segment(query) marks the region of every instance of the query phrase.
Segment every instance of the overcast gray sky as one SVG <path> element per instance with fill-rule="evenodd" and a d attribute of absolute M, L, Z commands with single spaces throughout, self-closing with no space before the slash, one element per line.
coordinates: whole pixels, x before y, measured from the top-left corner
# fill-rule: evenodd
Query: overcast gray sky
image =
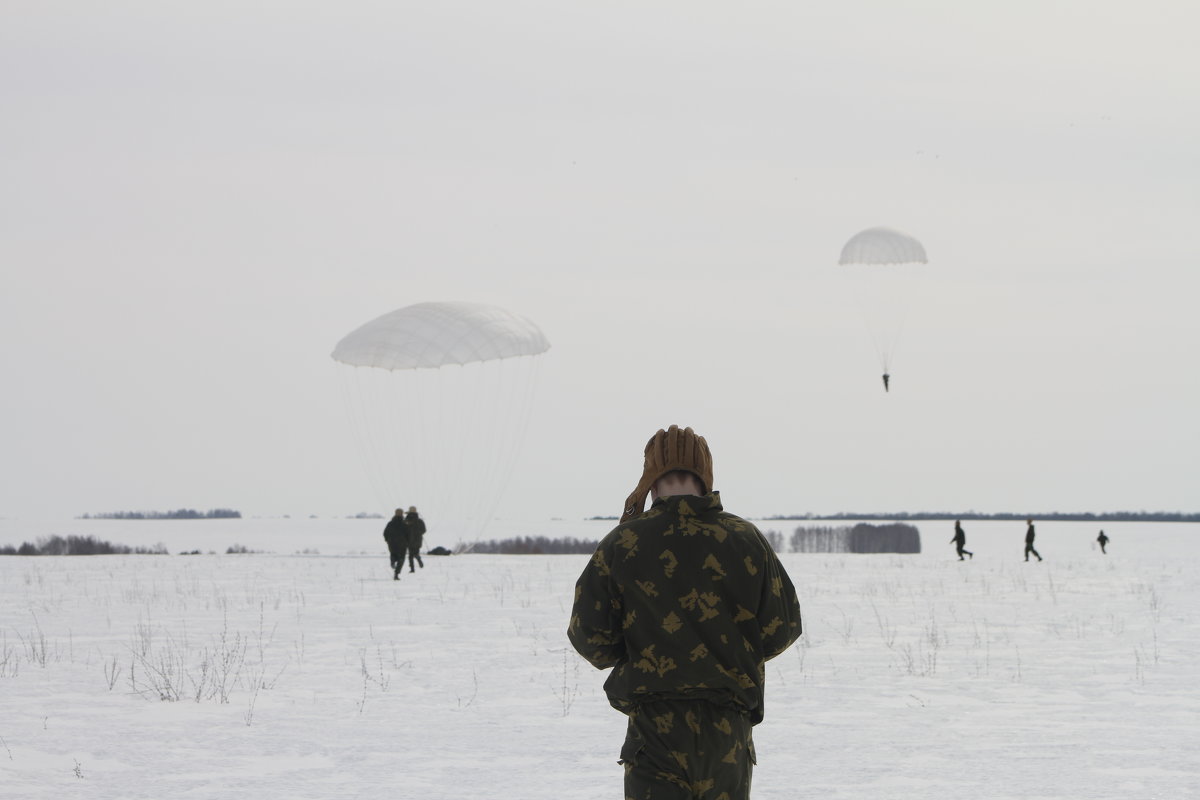
<path fill-rule="evenodd" d="M 352 513 L 376 508 L 352 444 L 330 350 L 347 331 L 387 310 L 430 299 L 496 303 L 537 321 L 549 338 L 528 438 L 500 513 L 513 518 L 617 513 L 640 473 L 640 448 L 658 426 L 691 425 L 710 440 L 725 505 L 741 515 L 849 510 L 1196 510 L 1200 505 L 1200 314 L 1200 148 L 1200 6 L 1192 2 L 836 2 L 263 2 L 68 2 L 7 0 L 0 11 L 0 434 L 0 516 L 33 518 L 125 509 L 231 506 L 251 515 Z M 900 228 L 923 241 L 931 262 L 912 304 L 887 395 L 865 327 L 834 269 L 843 241 L 875 224 Z"/>

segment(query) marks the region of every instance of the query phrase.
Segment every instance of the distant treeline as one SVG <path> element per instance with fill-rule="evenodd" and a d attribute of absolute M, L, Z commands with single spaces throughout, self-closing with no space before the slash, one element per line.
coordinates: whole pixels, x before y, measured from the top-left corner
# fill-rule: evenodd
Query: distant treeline
<path fill-rule="evenodd" d="M 169 553 L 164 545 L 158 544 L 152 547 L 130 547 L 99 540 L 91 536 L 70 536 L 64 537 L 55 535 L 49 537 L 38 539 L 36 544 L 25 542 L 18 547 L 9 546 L 0 546 L 0 555 L 39 556 L 126 554 L 146 554 L 163 555 Z"/>
<path fill-rule="evenodd" d="M 527 536 L 467 544 L 460 544 L 455 548 L 456 552 L 465 552 L 485 554 L 592 554 L 598 545 L 598 540 L 582 540 L 571 538 L 550 538 L 543 536 L 533 537 Z"/>
<path fill-rule="evenodd" d="M 908 553 L 919 553 L 921 549 L 919 532 L 916 527 L 903 523 L 882 525 L 860 523 L 852 527 L 797 527 L 786 541 L 783 533 L 769 529 L 763 534 L 771 548 L 779 553 L 789 552 Z M 599 540 L 526 536 L 467 544 L 459 543 L 454 550 L 459 553 L 497 554 L 575 554 L 590 555 L 598 546 Z"/>
<path fill-rule="evenodd" d="M 192 509 L 180 509 L 172 511 L 131 511 L 85 514 L 79 519 L 136 520 L 170 520 L 193 519 L 239 519 L 243 516 L 239 511 L 230 509 L 213 509 L 203 512 Z"/>
<path fill-rule="evenodd" d="M 791 551 L 805 553 L 897 553 L 908 554 L 921 552 L 920 536 L 917 527 L 901 523 L 878 525 L 860 523 L 853 526 L 829 527 L 797 527 L 793 532 L 789 541 Z M 777 552 L 782 552 L 782 535 L 772 530 L 764 534 Z"/>
<path fill-rule="evenodd" d="M 821 553 L 921 553 L 920 535 L 917 527 L 901 523 L 881 525 L 861 523 L 853 526 L 832 527 L 828 526 L 810 527 L 797 527 L 786 541 L 783 534 L 774 530 L 765 531 L 764 536 L 775 552 Z"/>
<path fill-rule="evenodd" d="M 842 512 L 830 515 L 805 514 L 801 515 L 779 515 L 760 518 L 767 520 L 909 520 L 917 521 L 948 520 L 978 520 L 1023 521 L 1031 518 L 1038 521 L 1129 522 L 1200 522 L 1200 513 L 1127 511 L 1101 513 L 1081 512 L 1049 512 L 1041 513 L 1019 512 L 988 513 L 970 512 L 908 512 L 886 513 Z"/>

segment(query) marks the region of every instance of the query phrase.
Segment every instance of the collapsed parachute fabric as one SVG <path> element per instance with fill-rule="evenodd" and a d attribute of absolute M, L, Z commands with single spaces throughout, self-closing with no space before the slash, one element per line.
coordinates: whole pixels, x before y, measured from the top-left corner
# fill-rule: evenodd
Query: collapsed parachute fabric
<path fill-rule="evenodd" d="M 369 321 L 339 340 L 332 354 L 341 375 L 347 410 L 357 447 L 381 511 L 414 504 L 429 521 L 431 534 L 447 547 L 479 535 L 499 504 L 528 425 L 540 357 L 551 345 L 534 322 L 496 306 L 462 302 L 426 302 L 401 308 Z"/>
<path fill-rule="evenodd" d="M 873 227 L 857 233 L 844 244 L 838 262 L 840 271 L 862 313 L 884 373 L 891 373 L 896 349 L 913 294 L 921 276 L 921 266 L 928 262 L 924 246 L 916 238 L 886 227 Z"/>

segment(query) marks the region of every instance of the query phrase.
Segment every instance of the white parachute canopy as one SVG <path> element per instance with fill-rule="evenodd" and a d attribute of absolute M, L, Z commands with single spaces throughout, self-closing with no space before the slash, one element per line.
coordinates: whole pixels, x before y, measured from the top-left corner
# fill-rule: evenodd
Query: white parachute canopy
<path fill-rule="evenodd" d="M 915 238 L 899 231 L 884 227 L 873 227 L 857 233 L 844 244 L 838 262 L 839 268 L 863 316 L 884 373 L 891 373 L 895 352 L 911 302 L 922 275 L 921 266 L 928 262 L 924 246 Z"/>
<path fill-rule="evenodd" d="M 368 322 L 339 340 L 332 354 L 340 374 L 352 430 L 381 513 L 389 514 L 393 508 L 416 506 L 429 525 L 429 540 L 447 547 L 477 539 L 498 506 L 528 425 L 539 359 L 551 346 L 541 330 L 532 321 L 496 306 L 464 302 L 427 302 L 400 308 Z"/>
<path fill-rule="evenodd" d="M 867 229 L 856 234 L 844 245 L 839 260 L 839 265 L 884 265 L 927 264 L 927 257 L 923 245 L 916 239 L 898 231 L 884 227 L 876 227 Z"/>
<path fill-rule="evenodd" d="M 549 349 L 549 343 L 538 327 L 528 320 L 498 307 L 478 303 L 456 302 L 427 302 L 405 307 L 376 318 L 347 335 L 335 347 L 332 357 L 337 361 L 354 366 L 374 367 L 392 370 L 434 368 L 514 357 L 539 355 Z"/>

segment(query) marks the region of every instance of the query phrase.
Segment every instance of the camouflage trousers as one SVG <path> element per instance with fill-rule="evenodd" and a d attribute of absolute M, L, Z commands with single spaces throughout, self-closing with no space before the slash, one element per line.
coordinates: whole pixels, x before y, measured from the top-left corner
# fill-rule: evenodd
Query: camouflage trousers
<path fill-rule="evenodd" d="M 733 709 L 700 700 L 665 699 L 641 704 L 629 717 L 627 737 L 621 752 L 621 761 L 625 770 L 624 784 L 626 800 L 748 800 L 755 756 L 752 739 L 752 725 L 747 716 Z"/>

